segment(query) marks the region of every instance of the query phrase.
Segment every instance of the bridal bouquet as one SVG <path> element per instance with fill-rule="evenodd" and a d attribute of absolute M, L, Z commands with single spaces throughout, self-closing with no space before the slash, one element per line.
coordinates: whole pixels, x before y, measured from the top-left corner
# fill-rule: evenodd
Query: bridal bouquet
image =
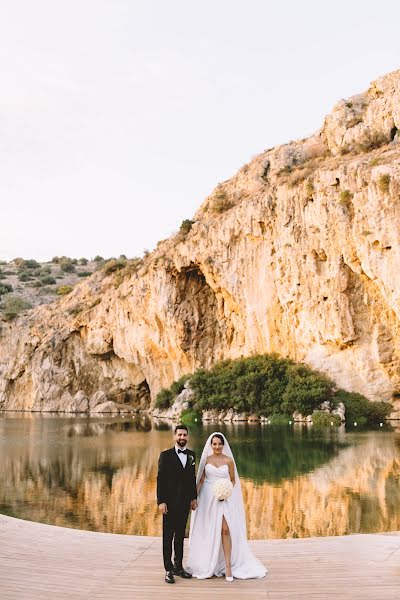
<path fill-rule="evenodd" d="M 218 480 L 214 483 L 213 487 L 213 491 L 214 495 L 219 501 L 223 501 L 230 497 L 232 493 L 233 487 L 232 482 L 226 478 Z"/>

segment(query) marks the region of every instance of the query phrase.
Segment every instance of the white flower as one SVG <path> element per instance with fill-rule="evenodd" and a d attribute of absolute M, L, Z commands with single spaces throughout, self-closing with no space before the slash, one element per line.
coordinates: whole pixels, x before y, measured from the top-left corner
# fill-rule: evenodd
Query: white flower
<path fill-rule="evenodd" d="M 221 501 L 225 500 L 231 496 L 233 488 L 232 482 L 226 478 L 221 478 L 214 483 L 213 487 L 213 491 L 214 495 L 217 499 Z"/>

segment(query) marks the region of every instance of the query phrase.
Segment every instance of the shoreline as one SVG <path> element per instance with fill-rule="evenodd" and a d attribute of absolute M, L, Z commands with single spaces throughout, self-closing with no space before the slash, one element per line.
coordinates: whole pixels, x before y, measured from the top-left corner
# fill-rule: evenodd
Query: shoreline
<path fill-rule="evenodd" d="M 179 423 L 179 418 L 162 415 L 155 415 L 144 409 L 142 410 L 137 409 L 127 410 L 123 412 L 82 412 L 60 411 L 46 411 L 14 409 L 8 409 L 0 408 L 0 414 L 15 413 L 22 415 L 27 414 L 60 416 L 83 417 L 92 418 L 97 417 L 101 418 L 106 417 L 132 417 L 140 415 L 145 415 L 153 419 L 161 420 L 172 423 Z M 200 419 L 202 423 L 207 423 L 216 422 L 230 424 L 246 423 L 256 425 L 263 425 L 270 424 L 267 418 L 247 418 L 227 420 L 216 418 L 203 418 Z M 314 425 L 308 420 L 298 420 L 294 419 L 287 424 L 294 425 L 299 424 L 306 425 Z M 400 416 L 397 418 L 385 419 L 383 423 L 392 424 L 400 423 Z M 347 424 L 343 421 L 340 426 L 335 426 L 338 428 Z"/>

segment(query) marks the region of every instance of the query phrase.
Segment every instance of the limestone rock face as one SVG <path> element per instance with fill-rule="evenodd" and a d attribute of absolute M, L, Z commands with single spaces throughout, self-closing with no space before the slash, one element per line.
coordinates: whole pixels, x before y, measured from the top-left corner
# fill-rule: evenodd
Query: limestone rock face
<path fill-rule="evenodd" d="M 375 81 L 367 92 L 339 102 L 317 133 L 310 138 L 265 151 L 215 190 L 203 203 L 188 234 L 180 233 L 159 244 L 138 269 L 106 276 L 101 270 L 74 288 L 73 293 L 49 305 L 37 307 L 14 322 L 1 324 L 0 343 L 0 408 L 34 410 L 64 410 L 67 406 L 90 403 L 96 393 L 103 392 L 107 401 L 144 408 L 153 402 L 158 391 L 185 373 L 210 366 L 217 360 L 273 351 L 307 363 L 331 376 L 339 386 L 375 399 L 392 400 L 395 410 L 400 410 L 400 338 L 399 334 L 400 300 L 400 144 L 400 70 Z"/>

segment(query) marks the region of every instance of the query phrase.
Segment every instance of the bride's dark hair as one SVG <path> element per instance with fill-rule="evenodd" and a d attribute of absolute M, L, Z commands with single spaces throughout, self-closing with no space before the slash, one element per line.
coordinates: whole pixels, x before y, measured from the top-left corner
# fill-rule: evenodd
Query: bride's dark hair
<path fill-rule="evenodd" d="M 213 440 L 214 438 L 218 438 L 221 442 L 223 446 L 224 444 L 224 439 L 222 435 L 217 433 L 211 438 L 210 444 L 212 445 Z"/>

